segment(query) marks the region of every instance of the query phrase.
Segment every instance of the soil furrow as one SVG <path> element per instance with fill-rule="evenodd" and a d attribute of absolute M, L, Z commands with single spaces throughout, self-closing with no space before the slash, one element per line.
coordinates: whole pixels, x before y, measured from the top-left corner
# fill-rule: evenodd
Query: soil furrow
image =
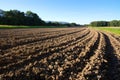
<path fill-rule="evenodd" d="M 57 38 L 65 35 L 68 35 L 80 32 L 79 30 L 77 31 L 67 33 L 63 34 L 65 33 L 54 36 L 49 36 L 51 37 L 48 36 L 44 38 L 40 38 L 32 40 L 30 40 L 23 42 L 18 43 L 14 45 L 8 45 L 0 46 L 0 49 L 5 50 L 10 48 L 15 47 L 18 45 L 21 46 L 19 45 L 24 45 L 29 44 L 35 42 L 41 41 L 53 38 Z"/>
<path fill-rule="evenodd" d="M 117 67 L 120 63 L 120 62 L 117 57 L 116 55 L 115 57 L 116 52 L 115 49 L 114 49 L 112 44 L 109 38 L 105 33 L 104 35 L 106 42 L 106 44 L 105 57 L 107 61 L 107 64 L 105 64 L 109 66 L 106 67 L 106 70 L 105 79 L 113 80 L 117 79 L 116 80 L 120 79 L 117 77 L 116 79 L 116 75 L 118 74 L 114 74 L 119 71 L 120 73 L 119 66 L 117 69 Z"/>
<path fill-rule="evenodd" d="M 30 80 L 82 80 L 120 80 L 120 40 L 119 36 L 109 33 L 95 30 L 91 28 L 87 28 L 83 27 L 85 28 L 49 28 L 43 29 L 45 28 L 37 29 L 10 29 L 0 30 L 0 80 Z"/>
<path fill-rule="evenodd" d="M 66 45 L 68 45 L 74 41 L 73 39 L 64 43 L 62 43 L 56 46 L 51 46 L 44 49 L 44 51 L 47 51 L 49 47 L 49 50 L 52 50 L 52 49 L 60 47 L 59 48 Z M 43 51 L 42 49 L 37 49 L 37 50 L 35 50 L 35 52 L 32 53 L 29 53 L 29 55 L 25 55 L 25 56 L 30 56 L 30 54 L 31 54 L 31 56 L 37 54 L 38 52 Z M 87 33 L 76 38 L 76 39 L 75 39 L 76 41 L 75 42 L 78 42 L 79 41 L 79 39 L 82 39 L 82 37 L 84 37 L 90 33 L 88 32 Z M 0 63 L 2 68 L 2 64 L 4 66 L 4 65 L 7 65 L 7 63 L 9 63 L 10 64 L 13 63 L 13 61 L 16 60 L 13 58 L 13 59 L 11 59 L 11 60 L 9 59 L 9 61 L 8 62 L 6 62 L 6 64 L 5 63 L 4 64 L 2 62 Z M 6 59 L 4 57 L 6 57 L 6 56 L 3 56 L 3 61 L 2 58 L 0 60 L 4 62 Z M 12 61 L 11 63 L 9 61 Z M 9 57 L 10 55 L 8 56 Z M 16 61 L 15 62 L 16 63 Z M 16 56 L 17 57 L 17 56 Z M 14 59 L 14 60 L 13 59 Z"/>
<path fill-rule="evenodd" d="M 11 52 L 15 50 L 14 49 L 17 50 L 19 50 L 19 48 L 27 48 L 27 47 L 31 48 L 29 47 L 36 45 L 37 44 L 41 45 L 39 44 L 43 45 L 43 43 L 48 43 L 50 42 L 51 44 L 51 40 L 54 42 L 57 38 L 52 38 L 52 39 L 48 39 L 43 41 L 36 42 L 28 44 L 25 45 L 25 47 L 24 46 L 24 45 L 14 47 L 10 49 L 6 50 L 3 50 L 0 52 L 1 54 L 0 58 L 1 56 L 4 57 L 3 53 L 4 55 L 4 52 L 6 56 L 7 54 L 7 53 L 11 51 Z M 79 35 L 83 35 L 85 34 L 90 31 L 87 31 L 83 34 L 82 33 L 86 30 L 84 30 L 80 32 L 81 34 Z M 62 37 L 57 37 L 59 38 L 64 38 L 64 36 L 60 36 Z M 71 36 L 73 35 L 72 33 Z M 78 34 L 77 32 L 76 34 Z M 60 40 L 62 39 L 58 39 Z M 76 37 L 75 36 L 75 38 L 76 38 Z M 66 38 L 65 37 L 65 39 L 66 39 Z M 47 42 L 45 42 L 45 41 L 46 41 Z M 56 45 L 56 44 L 55 43 L 55 45 Z M 42 48 L 42 47 L 41 46 L 41 48 Z M 16 48 L 17 49 L 15 49 L 15 48 Z"/>
<path fill-rule="evenodd" d="M 17 65 L 17 63 L 10 66 L 10 64 L 8 67 L 12 68 L 10 67 L 14 68 L 14 66 L 18 66 L 19 63 L 19 66 L 22 66 L 28 62 L 32 61 L 32 62 L 36 60 L 38 59 L 43 59 L 41 58 L 47 57 L 56 52 L 63 50 L 68 47 L 70 46 L 66 46 L 66 47 L 61 48 L 63 47 L 59 48 L 59 46 L 57 49 L 50 52 L 50 51 L 47 53 L 42 53 L 42 55 L 40 54 L 39 53 L 37 57 L 33 57 L 28 60 L 23 61 L 25 60 L 19 62 Z M 2 69 L 1 68 L 1 72 L 3 70 L 4 71 L 6 70 Z M 73 45 L 77 44 L 75 43 L 73 44 L 71 45 Z M 83 40 L 84 40 L 84 39 L 83 38 Z M 34 60 L 34 59 L 35 59 L 35 60 Z"/>
<path fill-rule="evenodd" d="M 76 77 L 78 75 L 75 75 L 82 71 L 83 68 L 85 67 L 86 63 L 93 54 L 94 56 L 94 50 L 96 50 L 98 46 L 100 37 L 100 34 L 98 33 L 99 34 L 95 33 L 96 34 L 98 35 L 93 35 L 95 36 L 91 38 L 93 39 L 92 40 L 88 42 L 87 43 L 85 49 L 81 51 L 79 55 L 81 55 L 79 57 L 74 60 L 78 61 L 74 63 L 73 66 L 64 70 L 66 73 L 62 74 L 66 77 L 61 78 L 64 79 L 64 78 L 67 79 L 71 78 L 72 79 Z M 67 74 L 68 73 L 70 74 Z M 96 38 L 95 37 L 96 36 Z"/>
<path fill-rule="evenodd" d="M 103 61 L 104 60 L 103 57 L 104 51 L 103 53 L 104 49 L 104 45 L 102 44 L 106 44 L 105 43 L 104 39 L 101 33 L 99 33 L 100 35 L 100 40 L 98 46 L 99 47 L 95 50 L 94 51 L 94 55 L 90 57 L 88 61 L 87 62 L 87 63 L 82 71 L 83 72 L 78 73 L 77 78 L 81 80 L 94 80 L 101 79 L 98 77 L 101 77 L 101 72 L 99 72 L 99 67 L 100 69 L 101 64 Z"/>

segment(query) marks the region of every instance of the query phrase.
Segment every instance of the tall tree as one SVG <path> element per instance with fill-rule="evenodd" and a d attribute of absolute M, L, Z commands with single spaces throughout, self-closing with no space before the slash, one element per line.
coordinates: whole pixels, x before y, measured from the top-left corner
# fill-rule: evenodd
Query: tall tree
<path fill-rule="evenodd" d="M 41 20 L 37 14 L 30 11 L 27 11 L 25 15 L 26 15 L 27 19 L 27 22 L 30 22 L 26 24 L 30 25 L 28 24 L 33 25 L 44 25 L 46 23 L 42 20 Z"/>
<path fill-rule="evenodd" d="M 117 20 L 112 20 L 114 21 L 110 21 L 110 26 L 115 26 L 113 27 L 120 26 L 119 23 L 119 21 Z"/>

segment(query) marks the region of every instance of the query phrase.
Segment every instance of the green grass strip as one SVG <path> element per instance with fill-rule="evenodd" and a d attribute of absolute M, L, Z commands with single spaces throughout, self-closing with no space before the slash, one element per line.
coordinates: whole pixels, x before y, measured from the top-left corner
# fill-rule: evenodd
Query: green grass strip
<path fill-rule="evenodd" d="M 120 27 L 92 27 L 95 29 L 104 31 L 112 33 L 118 35 L 120 35 Z"/>
<path fill-rule="evenodd" d="M 67 26 L 18 26 L 6 25 L 0 25 L 0 29 L 11 29 L 24 28 L 65 28 Z"/>

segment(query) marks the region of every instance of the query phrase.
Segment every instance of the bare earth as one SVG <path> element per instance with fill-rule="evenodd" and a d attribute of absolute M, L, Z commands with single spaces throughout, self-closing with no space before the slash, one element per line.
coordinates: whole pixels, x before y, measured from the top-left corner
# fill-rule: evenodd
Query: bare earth
<path fill-rule="evenodd" d="M 120 80 L 120 37 L 115 35 L 102 32 L 93 30 L 88 28 L 56 28 L 48 29 L 50 28 L 46 28 L 44 29 L 1 29 L 0 32 L 0 80 Z"/>

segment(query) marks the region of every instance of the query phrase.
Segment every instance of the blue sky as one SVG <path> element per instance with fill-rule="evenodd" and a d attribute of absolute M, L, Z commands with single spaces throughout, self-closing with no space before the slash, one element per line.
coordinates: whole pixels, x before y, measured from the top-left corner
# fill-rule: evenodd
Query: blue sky
<path fill-rule="evenodd" d="M 0 0 L 0 9 L 5 10 L 15 9 L 26 12 L 26 11 L 31 10 L 33 12 L 37 13 L 40 17 L 41 18 L 46 21 L 60 21 L 71 22 L 75 22 L 81 24 L 87 24 L 91 22 L 91 21 L 102 20 L 108 20 L 106 21 L 115 20 L 120 20 L 120 0 Z"/>

